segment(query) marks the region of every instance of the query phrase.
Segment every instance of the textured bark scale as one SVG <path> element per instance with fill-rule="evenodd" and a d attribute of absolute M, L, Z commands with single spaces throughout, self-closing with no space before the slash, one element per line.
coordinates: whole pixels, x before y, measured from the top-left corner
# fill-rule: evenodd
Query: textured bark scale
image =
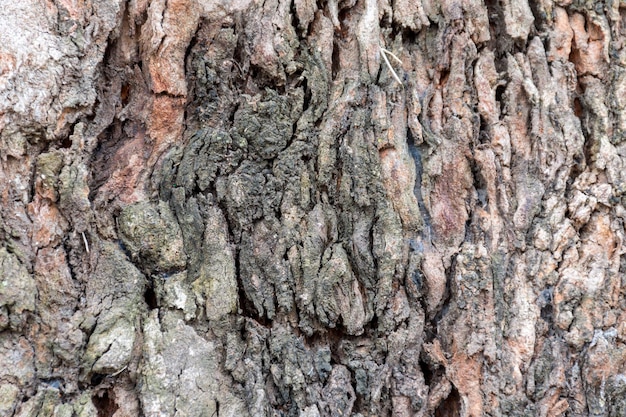
<path fill-rule="evenodd" d="M 0 416 L 111 417 L 147 416 L 414 416 L 621 416 L 626 414 L 626 247 L 626 5 L 623 1 L 543 0 L 317 0 L 109 0 L 86 2 L 29 0 L 0 6 Z"/>

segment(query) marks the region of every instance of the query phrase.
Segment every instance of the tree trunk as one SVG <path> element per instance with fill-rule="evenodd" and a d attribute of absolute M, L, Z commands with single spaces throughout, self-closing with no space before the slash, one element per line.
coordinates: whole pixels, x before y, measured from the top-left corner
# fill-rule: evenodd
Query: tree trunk
<path fill-rule="evenodd" d="M 626 214 L 626 9 L 624 1 L 520 0 L 202 0 L 2 1 L 0 7 L 0 416 L 100 417 L 105 416 L 626 416 L 626 268 L 624 223 Z"/>

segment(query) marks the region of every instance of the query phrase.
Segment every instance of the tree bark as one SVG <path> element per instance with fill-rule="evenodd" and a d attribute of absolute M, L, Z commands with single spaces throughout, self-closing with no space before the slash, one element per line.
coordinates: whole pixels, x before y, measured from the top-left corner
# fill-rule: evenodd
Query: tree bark
<path fill-rule="evenodd" d="M 92 2 L 9 0 L 0 3 L 0 416 L 100 417 L 105 416 L 626 416 L 626 270 L 624 221 L 626 216 L 626 5 L 623 1 L 543 0 L 326 0 L 104 0 Z"/>

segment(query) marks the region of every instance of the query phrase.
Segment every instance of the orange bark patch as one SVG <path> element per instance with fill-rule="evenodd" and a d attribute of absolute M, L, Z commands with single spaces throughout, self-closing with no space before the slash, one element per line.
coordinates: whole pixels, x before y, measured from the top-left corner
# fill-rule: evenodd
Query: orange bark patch
<path fill-rule="evenodd" d="M 16 63 L 16 59 L 14 55 L 9 53 L 4 52 L 0 52 L 0 89 L 6 88 L 6 83 L 11 76 L 15 71 Z"/>
<path fill-rule="evenodd" d="M 415 173 L 402 157 L 401 153 L 394 149 L 383 149 L 380 154 L 383 182 L 388 195 L 392 201 L 395 209 L 400 216 L 405 227 L 412 229 L 419 227 L 421 218 L 416 198 L 413 192 L 415 181 Z"/>
<path fill-rule="evenodd" d="M 428 313 L 431 314 L 437 311 L 443 299 L 446 286 L 446 282 L 445 269 L 441 258 L 441 254 L 433 250 L 427 250 L 424 254 L 424 258 L 422 268 L 428 289 L 427 300 Z"/>
<path fill-rule="evenodd" d="M 582 14 L 576 13 L 570 17 L 570 23 L 574 36 L 574 40 L 570 59 L 575 65 L 578 75 L 589 74 L 600 76 L 604 75 L 606 66 L 604 60 L 605 37 L 600 28 L 591 21 L 585 19 Z M 585 27 L 587 24 L 587 31 Z"/>
<path fill-rule="evenodd" d="M 430 196 L 432 222 L 436 240 L 441 243 L 448 244 L 460 243 L 464 239 L 465 226 L 468 216 L 466 205 L 466 200 L 468 196 L 468 190 L 472 187 L 471 171 L 468 163 L 460 148 L 449 149 L 444 156 L 443 174 L 437 178 L 432 192 Z"/>
<path fill-rule="evenodd" d="M 467 407 L 467 412 L 465 415 L 469 417 L 481 417 L 483 414 L 483 400 L 480 386 L 481 384 L 480 378 L 482 371 L 481 362 L 477 356 L 470 357 L 463 353 L 455 353 L 447 370 L 447 376 L 457 389 Z"/>
<path fill-rule="evenodd" d="M 187 96 L 187 88 L 185 79 L 184 62 L 185 51 L 196 29 L 199 17 L 198 3 L 188 0 L 170 0 L 162 17 L 162 27 L 158 27 L 161 22 L 153 22 L 157 27 L 152 46 L 159 45 L 151 53 L 148 66 L 152 82 L 152 90 L 156 93 L 165 92 L 172 95 Z M 151 16 L 156 20 L 161 16 Z"/>
<path fill-rule="evenodd" d="M 145 141 L 145 134 L 140 131 L 134 138 L 126 143 L 116 151 L 112 158 L 115 162 L 111 175 L 100 191 L 100 195 L 107 196 L 111 199 L 116 196 L 122 201 L 128 203 L 136 202 L 142 198 L 143 194 L 143 188 L 139 186 L 141 174 L 145 170 L 146 164 L 146 159 L 145 154 L 150 151 Z"/>
<path fill-rule="evenodd" d="M 568 60 L 571 52 L 572 45 L 573 31 L 570 25 L 569 17 L 566 10 L 560 7 L 556 7 L 554 10 L 554 30 L 551 35 L 551 40 L 549 54 L 549 59 L 552 60 L 560 59 L 565 61 Z"/>
<path fill-rule="evenodd" d="M 67 228 L 68 224 L 55 205 L 46 204 L 38 195 L 35 200 L 27 206 L 28 214 L 33 221 L 32 240 L 35 247 L 39 248 L 47 246 L 53 243 L 59 243 Z"/>
<path fill-rule="evenodd" d="M 148 166 L 153 166 L 164 151 L 182 137 L 183 128 L 185 99 L 181 98 L 166 96 L 156 96 L 154 98 L 148 124 L 148 129 L 149 135 L 153 142 L 152 151 L 148 162 Z"/>

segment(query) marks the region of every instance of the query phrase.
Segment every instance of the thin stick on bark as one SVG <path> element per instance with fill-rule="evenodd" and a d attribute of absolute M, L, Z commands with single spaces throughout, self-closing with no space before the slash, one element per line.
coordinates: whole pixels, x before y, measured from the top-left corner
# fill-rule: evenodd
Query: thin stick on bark
<path fill-rule="evenodd" d="M 86 252 L 89 253 L 90 251 L 89 247 L 88 242 L 87 240 L 84 232 L 81 232 L 83 241 L 85 246 Z"/>
<path fill-rule="evenodd" d="M 380 49 L 382 53 L 382 56 L 391 73 L 393 77 L 399 84 L 403 86 L 402 82 L 388 60 L 387 55 L 388 54 L 398 62 L 402 65 L 402 61 L 394 54 L 390 51 L 386 49 L 381 47 Z"/>

